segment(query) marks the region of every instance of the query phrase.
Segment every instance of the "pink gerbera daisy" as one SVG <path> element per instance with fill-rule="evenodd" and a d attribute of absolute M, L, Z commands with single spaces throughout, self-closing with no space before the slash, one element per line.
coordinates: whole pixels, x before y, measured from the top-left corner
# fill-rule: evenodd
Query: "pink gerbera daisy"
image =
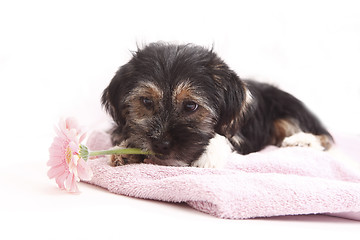
<path fill-rule="evenodd" d="M 65 120 L 60 120 L 59 128 L 54 128 L 57 134 L 49 150 L 50 156 L 47 165 L 51 167 L 48 172 L 49 178 L 54 178 L 60 189 L 64 189 L 69 192 L 79 192 L 77 184 L 80 180 L 90 180 L 93 176 L 91 169 L 80 155 L 80 143 L 85 138 L 85 134 L 82 133 L 76 121 L 70 117 Z"/>

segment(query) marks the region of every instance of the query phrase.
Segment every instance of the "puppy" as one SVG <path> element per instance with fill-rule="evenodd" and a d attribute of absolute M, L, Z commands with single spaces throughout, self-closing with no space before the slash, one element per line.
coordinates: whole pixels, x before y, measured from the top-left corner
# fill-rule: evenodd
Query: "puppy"
<path fill-rule="evenodd" d="M 316 117 L 305 107 L 303 103 L 291 95 L 271 85 L 248 80 L 242 80 L 212 51 L 196 45 L 177 45 L 162 43 L 152 43 L 134 53 L 132 59 L 119 69 L 107 88 L 103 92 L 102 103 L 117 125 L 112 132 L 112 141 L 115 146 L 137 148 L 157 153 L 149 156 L 135 155 L 113 155 L 111 161 L 113 166 L 144 162 L 172 166 L 189 166 L 217 168 L 224 166 L 227 155 L 234 150 L 242 155 L 261 150 L 267 145 L 286 146 L 309 146 L 323 150 L 329 149 L 333 140 L 331 136 Z"/>

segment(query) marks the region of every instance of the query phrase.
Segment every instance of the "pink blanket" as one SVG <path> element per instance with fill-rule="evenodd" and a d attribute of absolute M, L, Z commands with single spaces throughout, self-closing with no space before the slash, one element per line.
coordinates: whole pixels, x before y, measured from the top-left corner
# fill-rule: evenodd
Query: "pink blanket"
<path fill-rule="evenodd" d="M 88 161 L 93 170 L 94 176 L 90 183 L 107 189 L 111 192 L 134 197 L 172 202 L 185 202 L 192 207 L 198 210 L 221 218 L 238 219 L 287 215 L 312 214 L 330 214 L 360 220 L 360 172 L 356 165 L 360 160 L 360 137 L 336 137 L 341 157 L 336 157 L 330 152 L 322 152 L 307 148 L 283 148 L 269 147 L 263 151 L 244 156 L 233 153 L 228 158 L 228 162 L 225 169 L 206 169 L 186 167 L 170 167 L 147 164 L 138 164 L 115 167 L 109 166 L 107 156 Z M 110 147 L 109 136 L 103 132 L 95 132 L 89 137 L 87 145 L 92 150 L 106 149 Z M 346 157 L 348 161 L 343 161 Z"/>

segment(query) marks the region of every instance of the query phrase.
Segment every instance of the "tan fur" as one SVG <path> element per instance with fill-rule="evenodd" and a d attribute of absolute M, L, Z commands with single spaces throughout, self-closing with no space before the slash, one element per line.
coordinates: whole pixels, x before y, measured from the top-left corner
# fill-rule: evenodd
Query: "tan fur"
<path fill-rule="evenodd" d="M 125 165 L 126 164 L 130 164 L 139 163 L 143 162 L 143 157 L 140 155 L 119 155 L 113 154 L 115 155 L 111 155 L 110 161 L 110 165 L 114 167 L 119 166 Z"/>
<path fill-rule="evenodd" d="M 183 81 L 174 89 L 172 99 L 173 97 L 173 103 L 179 108 L 181 108 L 184 101 L 193 101 L 199 104 L 201 107 L 206 109 L 210 114 L 215 115 L 215 113 L 212 108 L 209 107 L 206 101 L 196 89 L 197 88 L 194 88 L 189 80 L 185 81 Z M 202 113 L 201 109 L 199 109 Z"/>
<path fill-rule="evenodd" d="M 185 100 L 189 100 L 190 96 L 191 97 L 193 90 L 191 85 L 189 81 L 185 81 L 183 82 L 182 82 L 177 86 L 173 92 L 173 102 L 177 104 L 180 103 L 181 103 Z"/>
<path fill-rule="evenodd" d="M 123 155 L 116 154 L 112 154 L 110 158 L 110 165 L 115 167 L 117 166 L 121 166 L 127 164 L 139 163 L 143 162 L 143 157 L 140 155 L 139 155 L 121 154 Z M 127 146 L 126 140 L 118 146 L 114 148 L 126 148 Z"/>
<path fill-rule="evenodd" d="M 152 111 L 147 109 L 141 102 L 140 99 L 142 97 L 146 97 L 152 100 L 154 103 L 155 108 L 154 111 L 156 111 L 159 103 L 160 103 L 163 96 L 163 93 L 161 89 L 154 84 L 150 82 L 143 82 L 141 85 L 136 88 L 131 92 L 126 100 L 127 102 L 131 103 L 130 105 L 129 114 L 133 116 L 132 119 L 136 120 L 134 119 L 140 120 L 146 116 L 152 113 Z"/>
<path fill-rule="evenodd" d="M 226 67 L 225 64 L 221 63 L 217 63 L 213 65 L 212 64 L 212 68 L 215 70 L 222 70 Z"/>
<path fill-rule="evenodd" d="M 127 101 L 130 100 L 130 101 L 133 100 L 137 99 L 140 97 L 147 97 L 151 98 L 155 100 L 159 100 L 162 99 L 163 95 L 163 91 L 157 86 L 154 83 L 150 82 L 142 82 L 141 84 L 131 91 L 126 99 Z"/>
<path fill-rule="evenodd" d="M 274 131 L 273 138 L 271 142 L 272 145 L 275 145 L 280 146 L 284 138 L 288 137 L 300 131 L 302 131 L 301 130 L 296 121 L 297 120 L 289 119 L 279 119 L 274 122 Z"/>
<path fill-rule="evenodd" d="M 213 78 L 216 82 L 221 84 L 222 80 L 221 76 L 219 76 L 215 74 L 213 74 Z"/>
<path fill-rule="evenodd" d="M 324 150 L 329 150 L 333 144 L 333 142 L 331 138 L 328 137 L 330 136 L 324 135 L 318 135 L 317 137 L 319 140 L 321 144 L 324 148 Z"/>

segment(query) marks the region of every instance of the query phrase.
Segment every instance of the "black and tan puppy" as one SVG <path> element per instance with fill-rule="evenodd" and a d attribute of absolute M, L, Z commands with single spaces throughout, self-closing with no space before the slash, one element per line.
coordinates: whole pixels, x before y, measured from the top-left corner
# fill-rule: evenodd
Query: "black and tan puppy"
<path fill-rule="evenodd" d="M 153 43 L 137 51 L 129 62 L 120 68 L 103 94 L 102 103 L 115 121 L 116 127 L 112 133 L 113 144 L 123 147 L 133 147 L 155 152 L 154 156 L 131 155 L 127 156 L 112 156 L 113 166 L 146 161 L 155 164 L 178 166 L 219 167 L 223 166 L 228 153 L 234 150 L 241 154 L 246 154 L 260 150 L 268 145 L 287 146 L 309 146 L 321 149 L 327 149 L 331 145 L 332 137 L 315 116 L 297 99 L 291 95 L 271 85 L 247 80 L 242 80 L 212 51 L 196 45 L 177 45 L 161 43 Z"/>

